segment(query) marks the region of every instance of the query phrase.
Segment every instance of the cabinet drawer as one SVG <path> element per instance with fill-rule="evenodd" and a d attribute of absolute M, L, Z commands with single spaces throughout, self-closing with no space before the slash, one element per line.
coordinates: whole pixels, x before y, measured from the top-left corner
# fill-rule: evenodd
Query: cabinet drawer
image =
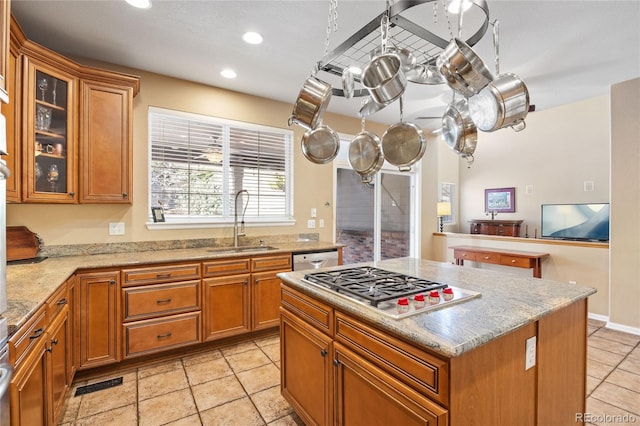
<path fill-rule="evenodd" d="M 476 257 L 476 253 L 462 250 L 454 250 L 454 257 L 457 259 L 472 261 L 475 261 Z"/>
<path fill-rule="evenodd" d="M 500 256 L 499 254 L 490 253 L 486 252 L 482 252 L 480 253 L 476 253 L 476 257 L 475 259 L 476 261 L 484 263 L 499 264 L 501 263 Z"/>
<path fill-rule="evenodd" d="M 200 309 L 200 280 L 183 282 L 142 286 L 136 287 L 131 287 L 123 289 L 123 303 L 124 321 L 137 320 L 161 315 L 174 314 L 196 310 Z"/>
<path fill-rule="evenodd" d="M 159 283 L 172 281 L 185 280 L 200 278 L 200 263 L 193 264 L 185 264 L 158 266 L 144 268 L 126 269 L 122 270 L 122 278 L 123 286 L 127 286 Z"/>
<path fill-rule="evenodd" d="M 334 327 L 334 311 L 332 307 L 307 296 L 289 287 L 281 285 L 281 306 L 293 313 L 298 317 L 303 319 L 310 324 L 329 335 L 333 337 Z"/>
<path fill-rule="evenodd" d="M 212 277 L 245 274 L 250 272 L 250 258 L 231 258 L 229 259 L 203 262 L 203 277 Z"/>
<path fill-rule="evenodd" d="M 292 257 L 290 252 L 286 254 L 282 254 L 270 256 L 255 257 L 251 259 L 251 268 L 252 272 L 256 272 L 274 270 L 286 270 L 290 271 L 292 264 Z"/>
<path fill-rule="evenodd" d="M 68 290 L 66 282 L 58 288 L 47 300 L 47 314 L 48 322 L 51 323 L 62 310 L 69 302 Z"/>
<path fill-rule="evenodd" d="M 529 268 L 533 267 L 531 259 L 527 258 L 520 257 L 514 256 L 500 255 L 500 263 L 503 265 L 517 267 L 525 268 Z"/>
<path fill-rule="evenodd" d="M 385 333 L 379 331 L 340 312 L 336 312 L 335 316 L 336 322 L 335 329 L 336 341 L 343 344 L 380 368 L 418 391 L 447 406 L 449 399 L 448 382 L 448 361 L 435 357 Z"/>
<path fill-rule="evenodd" d="M 9 340 L 9 363 L 16 369 L 29 353 L 31 349 L 37 345 L 42 339 L 42 337 L 45 333 L 47 324 L 46 313 L 46 305 L 42 305 L 36 312 L 23 326 L 19 328 L 13 336 Z"/>
<path fill-rule="evenodd" d="M 125 358 L 129 358 L 189 345 L 200 343 L 200 312 L 181 314 L 154 320 L 147 320 L 126 324 L 123 327 Z"/>

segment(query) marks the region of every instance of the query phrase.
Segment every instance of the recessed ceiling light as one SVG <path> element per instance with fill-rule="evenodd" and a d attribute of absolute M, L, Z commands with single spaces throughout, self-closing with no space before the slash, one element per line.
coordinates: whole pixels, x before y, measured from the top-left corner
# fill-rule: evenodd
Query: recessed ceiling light
<path fill-rule="evenodd" d="M 226 70 L 222 70 L 220 74 L 224 77 L 230 79 L 236 78 L 237 76 L 236 72 L 230 69 L 224 69 Z"/>
<path fill-rule="evenodd" d="M 151 7 L 151 0 L 125 0 L 127 3 L 137 8 L 146 9 L 147 9 Z"/>
<path fill-rule="evenodd" d="M 473 4 L 470 0 L 451 0 L 447 9 L 448 12 L 454 14 L 458 14 L 460 10 L 460 4 L 462 1 L 462 11 L 465 12 L 470 9 Z"/>
<path fill-rule="evenodd" d="M 262 35 L 256 32 L 249 31 L 249 32 L 244 33 L 242 37 L 245 42 L 251 44 L 261 44 L 263 40 L 263 39 Z"/>

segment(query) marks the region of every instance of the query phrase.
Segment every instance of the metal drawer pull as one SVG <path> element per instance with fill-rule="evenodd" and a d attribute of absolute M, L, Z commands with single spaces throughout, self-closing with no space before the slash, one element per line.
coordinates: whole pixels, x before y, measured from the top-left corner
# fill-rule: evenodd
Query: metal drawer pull
<path fill-rule="evenodd" d="M 157 335 L 157 339 L 167 338 L 172 336 L 172 334 L 170 331 L 169 333 L 161 334 L 162 335 Z"/>
<path fill-rule="evenodd" d="M 52 340 L 51 341 L 52 346 L 55 345 L 59 344 L 58 343 L 58 339 L 57 338 Z"/>
<path fill-rule="evenodd" d="M 511 262 L 514 263 L 517 261 L 514 259 L 512 259 Z"/>
<path fill-rule="evenodd" d="M 166 298 L 168 299 L 161 299 L 156 301 L 157 304 L 162 304 L 169 303 L 173 300 L 170 298 Z"/>
<path fill-rule="evenodd" d="M 38 328 L 40 329 L 35 330 L 33 335 L 29 337 L 31 338 L 29 339 L 36 339 L 40 337 L 44 332 L 44 329 L 42 328 Z"/>
<path fill-rule="evenodd" d="M 64 298 L 62 299 L 61 299 L 56 303 L 58 306 L 67 304 L 67 300 L 68 299 Z"/>
<path fill-rule="evenodd" d="M 484 259 L 486 260 L 490 259 L 490 256 L 485 256 Z"/>
<path fill-rule="evenodd" d="M 166 273 L 162 274 L 156 274 L 156 278 L 169 278 L 171 277 L 171 273 Z"/>

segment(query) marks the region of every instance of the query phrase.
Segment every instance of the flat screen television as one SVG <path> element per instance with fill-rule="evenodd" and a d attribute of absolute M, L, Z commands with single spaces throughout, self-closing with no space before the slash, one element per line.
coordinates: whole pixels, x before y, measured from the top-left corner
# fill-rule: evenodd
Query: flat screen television
<path fill-rule="evenodd" d="M 583 204 L 543 204 L 541 207 L 541 238 L 581 241 L 590 241 L 605 242 L 609 241 L 610 204 L 606 203 L 595 203 L 589 204 L 585 203 Z"/>

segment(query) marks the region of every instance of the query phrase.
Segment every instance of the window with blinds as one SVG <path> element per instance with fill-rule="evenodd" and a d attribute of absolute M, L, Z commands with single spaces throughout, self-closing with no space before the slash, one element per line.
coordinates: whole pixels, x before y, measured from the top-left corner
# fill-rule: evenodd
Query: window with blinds
<path fill-rule="evenodd" d="M 235 194 L 241 190 L 249 191 L 248 202 L 246 194 L 238 199 L 239 214 L 246 204 L 245 218 L 246 222 L 292 221 L 292 180 L 293 158 L 292 143 L 293 131 L 152 107 L 149 111 L 150 163 L 150 207 L 163 207 L 166 222 L 198 221 L 225 222 L 233 220 Z"/>

